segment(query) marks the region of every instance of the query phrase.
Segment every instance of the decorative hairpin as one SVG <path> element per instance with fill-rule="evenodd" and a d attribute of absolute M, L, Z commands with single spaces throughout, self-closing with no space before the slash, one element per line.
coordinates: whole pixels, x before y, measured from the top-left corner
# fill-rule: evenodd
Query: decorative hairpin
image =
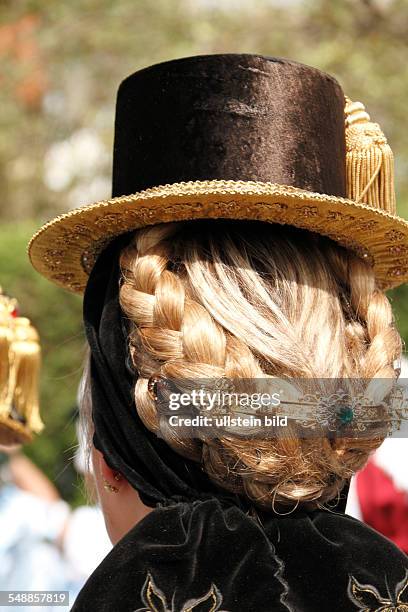
<path fill-rule="evenodd" d="M 342 428 L 350 428 L 362 432 L 367 430 L 372 424 L 388 424 L 395 429 L 399 429 L 403 420 L 408 419 L 408 405 L 403 387 L 395 386 L 392 392 L 382 401 L 376 402 L 362 394 L 353 394 L 342 389 L 327 395 L 317 393 L 304 395 L 297 401 L 282 400 L 279 406 L 290 406 L 290 412 L 287 416 L 292 420 L 297 421 L 302 427 L 314 429 L 321 428 L 331 431 L 337 431 Z"/>
<path fill-rule="evenodd" d="M 325 394 L 320 392 L 304 394 L 296 400 L 288 400 L 281 398 L 278 404 L 255 409 L 240 406 L 238 401 L 236 405 L 223 403 L 223 393 L 230 393 L 233 389 L 233 381 L 223 378 L 213 380 L 208 384 L 187 385 L 199 392 L 200 388 L 219 394 L 213 414 L 230 414 L 246 416 L 256 416 L 271 413 L 287 417 L 291 421 L 306 429 L 331 431 L 352 430 L 359 432 L 363 432 L 378 424 L 387 425 L 394 431 L 400 429 L 403 421 L 408 419 L 408 404 L 404 388 L 395 385 L 392 391 L 381 401 L 377 402 L 361 393 L 353 393 L 341 388 L 332 393 Z M 151 398 L 156 402 L 160 399 L 165 399 L 166 392 L 179 391 L 169 380 L 158 374 L 153 374 L 148 381 L 148 391 Z M 192 402 L 196 408 L 198 403 Z M 282 411 L 286 408 L 287 412 Z"/>
<path fill-rule="evenodd" d="M 152 375 L 148 380 L 147 388 L 149 395 L 153 401 L 157 401 L 158 397 L 158 384 L 162 378 L 161 376 L 157 375 Z"/>

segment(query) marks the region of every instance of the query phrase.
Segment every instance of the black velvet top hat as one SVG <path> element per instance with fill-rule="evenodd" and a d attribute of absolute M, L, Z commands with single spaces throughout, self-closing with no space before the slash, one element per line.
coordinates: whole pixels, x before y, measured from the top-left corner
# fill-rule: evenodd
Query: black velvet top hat
<path fill-rule="evenodd" d="M 408 223 L 396 215 L 392 153 L 378 124 L 372 123 L 362 104 L 348 101 L 336 79 L 316 69 L 286 59 L 242 54 L 225 54 L 186 58 L 155 65 L 132 74 L 120 84 L 117 99 L 113 171 L 113 199 L 79 208 L 48 223 L 33 237 L 29 249 L 33 266 L 51 280 L 75 292 L 83 292 L 89 274 L 100 251 L 116 236 L 142 226 L 178 220 L 205 218 L 254 219 L 306 228 L 325 235 L 353 250 L 373 266 L 380 288 L 394 287 L 408 279 Z"/>

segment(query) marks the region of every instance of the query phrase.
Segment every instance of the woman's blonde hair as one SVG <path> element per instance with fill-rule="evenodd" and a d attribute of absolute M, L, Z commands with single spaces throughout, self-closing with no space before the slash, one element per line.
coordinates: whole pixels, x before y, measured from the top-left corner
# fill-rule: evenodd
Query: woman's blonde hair
<path fill-rule="evenodd" d="M 318 379 L 349 378 L 370 379 L 396 379 L 392 363 L 401 355 L 401 339 L 395 328 L 390 304 L 384 293 L 377 288 L 372 268 L 356 255 L 324 237 L 297 228 L 256 222 L 205 220 L 201 221 L 163 224 L 136 231 L 132 240 L 121 256 L 122 279 L 120 291 L 121 307 L 131 322 L 130 344 L 133 361 L 139 375 L 135 389 L 136 408 L 146 427 L 157 433 L 161 425 L 156 404 L 148 390 L 148 380 L 152 373 L 175 379 L 231 378 L 262 379 L 266 377 Z M 228 435 L 213 439 L 181 439 L 170 429 L 162 428 L 167 441 L 177 452 L 202 463 L 209 476 L 222 486 L 247 496 L 258 506 L 266 508 L 303 502 L 318 506 L 336 497 L 348 478 L 365 464 L 371 451 L 378 447 L 387 433 L 380 426 L 374 436 L 363 438 L 297 437 L 295 432 L 267 439 L 244 439 Z"/>

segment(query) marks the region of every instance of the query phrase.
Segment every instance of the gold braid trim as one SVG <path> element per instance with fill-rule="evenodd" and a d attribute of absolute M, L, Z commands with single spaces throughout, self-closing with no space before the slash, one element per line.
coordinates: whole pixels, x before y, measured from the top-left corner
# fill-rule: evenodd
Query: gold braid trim
<path fill-rule="evenodd" d="M 394 159 L 392 151 L 378 123 L 373 123 L 362 102 L 353 102 L 346 97 L 345 113 L 346 159 L 346 169 L 347 197 L 359 203 L 364 203 L 381 209 L 392 214 L 396 214 L 396 202 L 394 186 Z"/>

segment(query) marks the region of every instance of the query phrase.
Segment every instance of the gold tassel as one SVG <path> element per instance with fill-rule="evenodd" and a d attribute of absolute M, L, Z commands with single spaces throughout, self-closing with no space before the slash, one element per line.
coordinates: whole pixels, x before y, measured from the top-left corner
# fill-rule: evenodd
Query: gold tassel
<path fill-rule="evenodd" d="M 396 202 L 394 186 L 394 160 L 392 151 L 379 125 L 372 122 L 362 102 L 353 102 L 346 97 L 345 113 L 346 117 L 345 121 L 346 125 L 345 131 L 346 139 L 346 167 L 347 197 L 352 200 L 382 209 L 392 214 L 396 214 Z"/>
<path fill-rule="evenodd" d="M 14 335 L 10 350 L 10 391 L 14 392 L 11 402 L 18 414 L 25 418 L 26 426 L 32 431 L 37 433 L 41 431 L 44 426 L 41 420 L 39 410 L 39 396 L 38 385 L 41 356 L 39 337 L 36 331 L 27 318 L 19 317 L 14 320 Z"/>
<path fill-rule="evenodd" d="M 10 328 L 1 320 L 0 323 L 0 416 L 8 416 L 11 407 L 7 404 L 9 385 L 9 352 L 11 340 Z"/>
<path fill-rule="evenodd" d="M 0 417 L 6 417 L 10 414 L 11 408 L 9 401 L 9 384 L 10 372 L 9 353 L 13 335 L 11 326 L 13 311 L 16 306 L 16 302 L 3 295 L 1 287 L 0 288 Z"/>
<path fill-rule="evenodd" d="M 39 395 L 38 388 L 41 353 L 38 333 L 27 318 L 18 316 L 17 302 L 3 294 L 0 286 L 0 417 L 2 421 L 3 435 L 9 421 L 11 431 L 13 422 L 20 422 L 26 429 L 39 433 L 43 428 L 39 410 Z"/>

